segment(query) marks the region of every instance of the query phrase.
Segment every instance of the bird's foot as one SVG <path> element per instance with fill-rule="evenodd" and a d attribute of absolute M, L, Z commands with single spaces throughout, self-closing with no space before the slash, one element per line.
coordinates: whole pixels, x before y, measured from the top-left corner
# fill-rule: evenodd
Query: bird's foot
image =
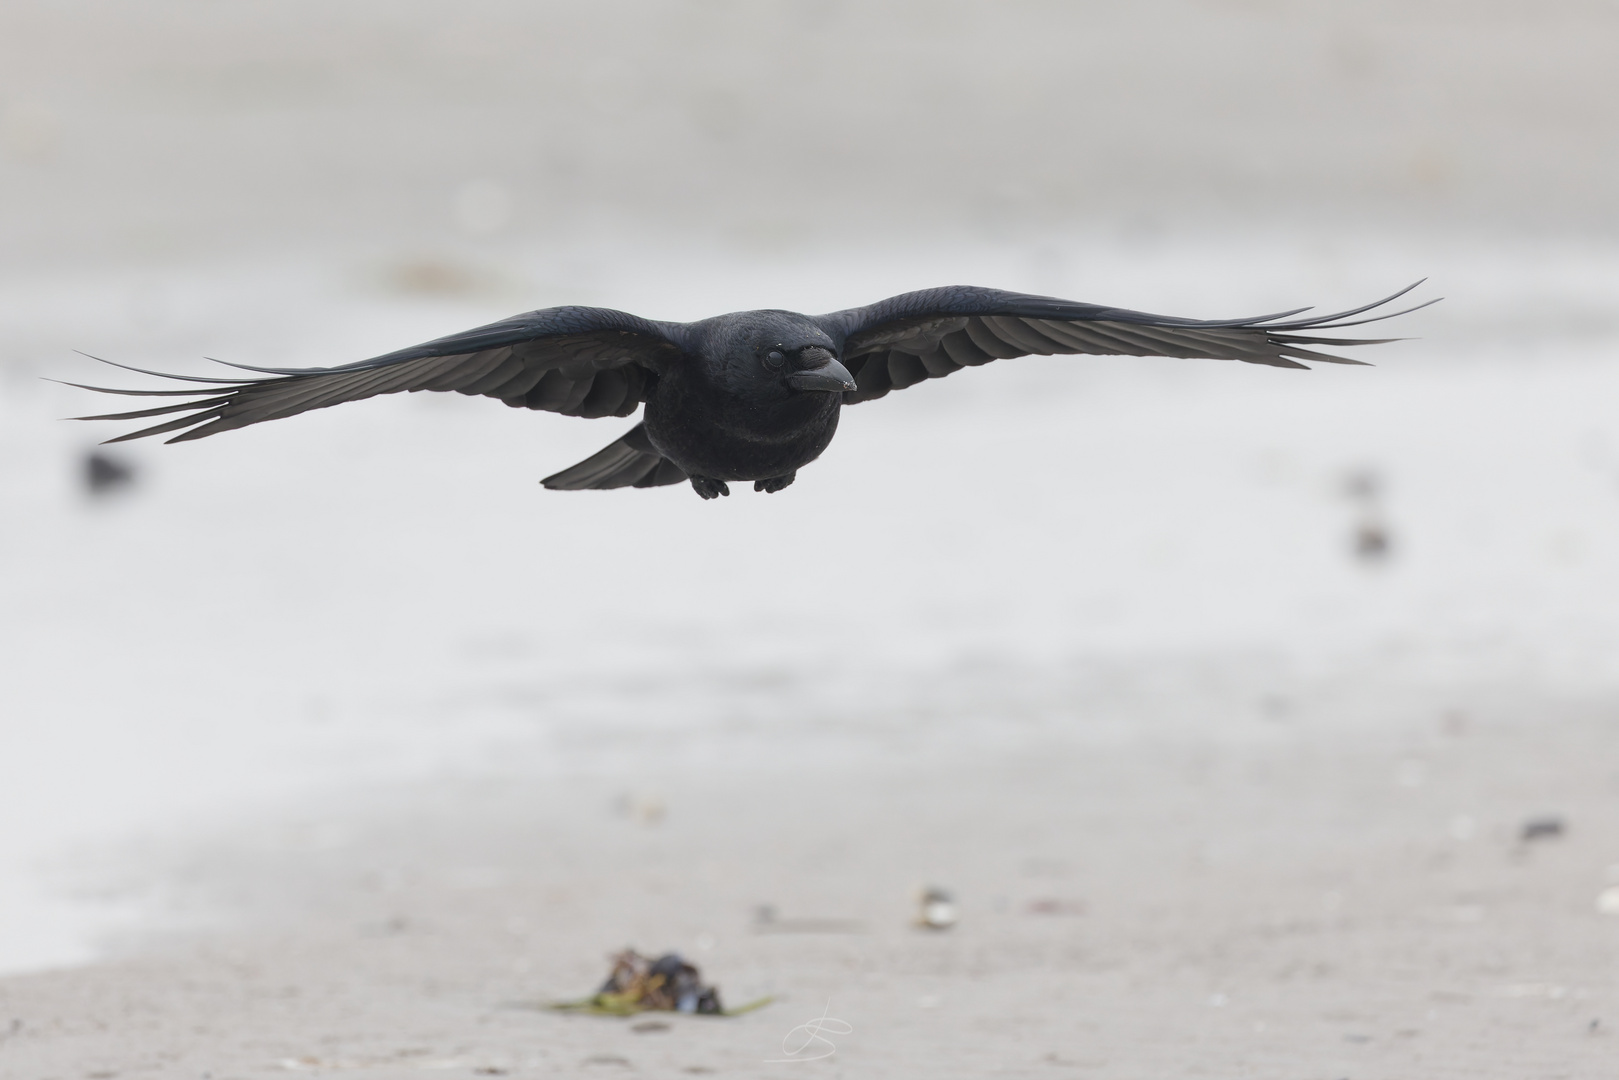
<path fill-rule="evenodd" d="M 756 481 L 753 488 L 757 492 L 773 493 L 783 489 L 792 484 L 796 478 L 796 471 L 784 475 Z"/>
<path fill-rule="evenodd" d="M 707 500 L 729 495 L 728 485 L 723 481 L 704 477 L 692 476 L 690 480 L 692 487 L 702 499 Z"/>

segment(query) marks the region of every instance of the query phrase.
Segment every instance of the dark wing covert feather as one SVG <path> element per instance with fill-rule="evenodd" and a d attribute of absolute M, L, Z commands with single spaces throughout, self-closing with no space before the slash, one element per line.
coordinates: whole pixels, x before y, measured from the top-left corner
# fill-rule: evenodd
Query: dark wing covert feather
<path fill-rule="evenodd" d="M 83 388 L 124 395 L 190 397 L 185 403 L 79 418 L 87 420 L 130 420 L 182 412 L 180 417 L 109 440 L 117 442 L 181 430 L 170 442 L 179 442 L 342 403 L 396 392 L 447 391 L 498 398 L 508 405 L 583 417 L 628 416 L 644 401 L 657 374 L 682 357 L 677 324 L 657 323 L 611 309 L 564 307 L 535 311 L 360 362 L 332 368 L 288 369 L 227 365 L 267 376 L 255 379 L 212 379 L 125 368 L 201 385 L 196 389 L 130 390 L 89 386 Z"/>
<path fill-rule="evenodd" d="M 899 295 L 869 306 L 820 316 L 816 321 L 839 343 L 842 360 L 854 375 L 859 388 L 844 394 L 845 405 L 881 398 L 889 392 L 994 360 L 1026 355 L 1085 354 L 1211 358 L 1304 369 L 1301 360 L 1345 364 L 1364 363 L 1306 348 L 1310 345 L 1352 346 L 1384 343 L 1400 339 L 1321 337 L 1308 332 L 1352 326 L 1392 318 L 1438 302 L 1434 299 L 1404 310 L 1355 319 L 1412 291 L 1421 281 L 1379 301 L 1330 315 L 1291 319 L 1308 308 L 1243 319 L 1193 320 L 977 287 L 944 287 Z"/>

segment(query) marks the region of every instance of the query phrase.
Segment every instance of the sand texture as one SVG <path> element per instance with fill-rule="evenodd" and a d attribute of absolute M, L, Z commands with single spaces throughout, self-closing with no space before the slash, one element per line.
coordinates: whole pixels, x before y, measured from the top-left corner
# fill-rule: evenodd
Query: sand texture
<path fill-rule="evenodd" d="M 654 769 L 628 789 L 623 781 L 502 779 L 399 790 L 384 804 L 336 805 L 192 849 L 166 868 L 188 902 L 235 915 L 231 923 L 81 971 L 14 977 L 0 984 L 0 1016 L 15 1018 L 0 1053 L 8 1077 L 358 1075 L 773 1075 L 811 1068 L 852 1076 L 1439 1076 L 1610 1077 L 1615 1059 L 1619 918 L 1596 910 L 1619 850 L 1619 729 L 1591 707 L 1490 696 L 1472 703 L 1350 706 L 1376 734 L 1319 731 L 1312 702 L 1250 724 L 1243 739 L 1190 737 L 1081 744 L 1033 730 L 1021 751 L 968 757 L 924 742 L 869 768 L 777 767 L 749 775 Z M 776 1003 L 740 1018 L 667 1017 L 668 1027 L 543 1011 L 541 1003 L 593 990 L 611 949 L 683 950 L 734 1004 L 772 993 Z M 790 1028 L 825 1012 L 853 1026 L 826 1062 L 772 1065 Z M 960 900 L 960 924 L 945 933 L 913 928 L 912 891 L 923 881 L 949 886 Z M 1523 841 L 1523 820 L 1552 813 L 1564 834 Z M 758 923 L 760 904 L 776 908 L 775 923 Z M 826 933 L 815 920 L 853 920 Z"/>

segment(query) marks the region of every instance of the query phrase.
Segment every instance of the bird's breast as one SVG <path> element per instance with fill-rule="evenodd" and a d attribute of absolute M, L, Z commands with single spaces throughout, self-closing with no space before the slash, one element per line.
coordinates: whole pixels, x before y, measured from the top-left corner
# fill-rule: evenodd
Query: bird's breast
<path fill-rule="evenodd" d="M 752 400 L 664 378 L 646 401 L 645 422 L 648 436 L 662 454 L 693 475 L 728 480 L 758 480 L 789 474 L 818 457 L 834 436 L 841 406 L 841 395 L 817 393 L 786 393 L 778 400 Z"/>

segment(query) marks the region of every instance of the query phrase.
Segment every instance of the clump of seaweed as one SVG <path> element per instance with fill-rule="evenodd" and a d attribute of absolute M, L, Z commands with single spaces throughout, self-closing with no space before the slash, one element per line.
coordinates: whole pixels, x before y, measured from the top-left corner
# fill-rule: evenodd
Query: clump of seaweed
<path fill-rule="evenodd" d="M 737 1015 L 767 1005 L 771 999 L 766 997 L 734 1010 L 726 1010 L 722 1005 L 717 987 L 703 985 L 699 970 L 677 953 L 669 953 L 654 960 L 631 949 L 627 949 L 613 956 L 610 974 L 597 992 L 588 998 L 558 1003 L 552 1007 L 567 1011 L 579 1011 L 602 1015 L 627 1016 L 650 1011 L 665 1011 L 704 1015 Z"/>

